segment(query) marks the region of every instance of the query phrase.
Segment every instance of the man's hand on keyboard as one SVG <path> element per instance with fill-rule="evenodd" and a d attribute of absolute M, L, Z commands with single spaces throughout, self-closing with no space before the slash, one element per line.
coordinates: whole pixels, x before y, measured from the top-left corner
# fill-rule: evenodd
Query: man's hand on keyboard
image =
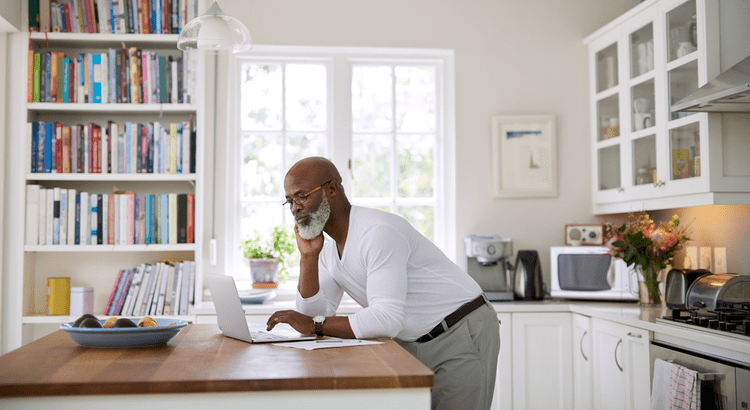
<path fill-rule="evenodd" d="M 267 323 L 267 330 L 271 330 L 279 323 L 287 323 L 299 333 L 308 334 L 314 333 L 314 324 L 311 316 L 305 315 L 293 310 L 285 310 L 283 311 L 278 311 L 271 315 Z"/>

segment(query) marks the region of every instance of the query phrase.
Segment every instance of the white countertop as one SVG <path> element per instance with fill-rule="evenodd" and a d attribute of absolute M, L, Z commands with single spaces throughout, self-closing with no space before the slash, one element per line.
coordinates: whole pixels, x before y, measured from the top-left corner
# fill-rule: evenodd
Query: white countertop
<path fill-rule="evenodd" d="M 606 320 L 650 331 L 652 339 L 685 346 L 703 352 L 726 355 L 725 349 L 733 352 L 729 358 L 750 363 L 750 337 L 746 339 L 715 334 L 691 328 L 684 329 L 670 324 L 657 323 L 655 319 L 670 313 L 666 308 L 641 307 L 638 303 L 628 302 L 597 302 L 555 299 L 547 299 L 540 301 L 492 302 L 497 313 L 524 313 L 569 312 Z M 269 315 L 279 310 L 295 309 L 295 301 L 287 297 L 270 300 L 260 304 L 243 306 L 247 315 Z M 346 297 L 338 309 L 338 314 L 345 315 L 352 314 L 361 309 L 360 305 Z M 197 315 L 215 315 L 213 303 L 208 301 L 194 307 L 190 313 Z"/>

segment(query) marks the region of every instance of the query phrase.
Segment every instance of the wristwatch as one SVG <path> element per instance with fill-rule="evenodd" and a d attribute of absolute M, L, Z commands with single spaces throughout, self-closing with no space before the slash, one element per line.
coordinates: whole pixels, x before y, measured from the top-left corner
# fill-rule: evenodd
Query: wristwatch
<path fill-rule="evenodd" d="M 312 318 L 315 326 L 315 333 L 318 337 L 322 337 L 323 335 L 323 324 L 326 318 L 321 315 L 319 315 Z"/>

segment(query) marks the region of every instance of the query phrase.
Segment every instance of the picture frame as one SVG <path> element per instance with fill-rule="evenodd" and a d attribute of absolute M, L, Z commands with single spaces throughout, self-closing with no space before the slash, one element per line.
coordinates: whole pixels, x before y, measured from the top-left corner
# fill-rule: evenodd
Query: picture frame
<path fill-rule="evenodd" d="M 554 197 L 558 196 L 557 162 L 556 119 L 554 115 L 501 115 L 492 117 L 492 141 L 493 189 L 495 198 L 529 198 Z"/>

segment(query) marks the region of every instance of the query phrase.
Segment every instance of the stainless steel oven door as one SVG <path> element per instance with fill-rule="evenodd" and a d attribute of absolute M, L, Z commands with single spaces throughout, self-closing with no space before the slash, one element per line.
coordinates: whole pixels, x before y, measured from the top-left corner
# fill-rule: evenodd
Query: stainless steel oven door
<path fill-rule="evenodd" d="M 706 378 L 701 384 L 701 410 L 717 409 L 734 410 L 742 408 L 737 406 L 736 373 L 736 368 L 728 363 L 723 363 L 704 356 L 700 356 L 667 344 L 652 341 L 650 346 L 651 376 L 653 381 L 655 359 L 660 359 L 672 362 L 698 372 Z"/>

